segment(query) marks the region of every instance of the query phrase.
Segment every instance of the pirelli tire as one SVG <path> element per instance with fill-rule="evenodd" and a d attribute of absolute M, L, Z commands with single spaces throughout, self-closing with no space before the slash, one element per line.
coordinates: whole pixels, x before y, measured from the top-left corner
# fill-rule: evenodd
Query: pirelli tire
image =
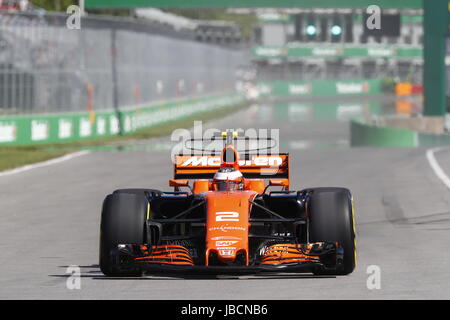
<path fill-rule="evenodd" d="M 134 277 L 141 276 L 142 272 L 138 269 L 134 269 L 124 268 L 118 264 L 117 257 L 117 244 L 140 244 L 144 243 L 145 237 L 145 224 L 148 208 L 148 202 L 146 198 L 143 194 L 123 193 L 115 193 L 107 196 L 104 201 L 102 211 L 100 233 L 100 251 L 99 262 L 101 271 L 107 276 L 114 277 Z"/>
<path fill-rule="evenodd" d="M 334 242 L 339 242 L 344 250 L 344 257 L 342 267 L 334 271 L 319 269 L 314 271 L 315 274 L 337 275 L 348 275 L 354 271 L 356 264 L 356 240 L 353 201 L 352 195 L 348 189 L 342 188 L 317 188 L 312 190 L 307 203 L 308 222 L 309 242 L 321 242 L 325 241 Z"/>

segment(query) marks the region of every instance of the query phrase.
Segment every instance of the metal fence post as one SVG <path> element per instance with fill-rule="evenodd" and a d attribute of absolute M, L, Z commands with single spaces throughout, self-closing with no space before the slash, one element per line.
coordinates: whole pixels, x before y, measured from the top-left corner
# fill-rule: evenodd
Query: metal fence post
<path fill-rule="evenodd" d="M 113 106 L 118 122 L 119 131 L 118 132 L 119 135 L 123 135 L 122 124 L 122 117 L 119 106 L 119 101 L 117 79 L 117 31 L 114 27 L 111 31 L 111 66 L 112 84 L 113 102 Z"/>

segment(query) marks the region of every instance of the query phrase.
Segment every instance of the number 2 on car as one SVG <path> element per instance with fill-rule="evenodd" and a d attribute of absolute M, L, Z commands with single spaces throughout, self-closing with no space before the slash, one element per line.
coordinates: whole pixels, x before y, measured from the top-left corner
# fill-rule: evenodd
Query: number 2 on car
<path fill-rule="evenodd" d="M 216 221 L 239 221 L 239 213 L 237 212 L 216 212 Z"/>

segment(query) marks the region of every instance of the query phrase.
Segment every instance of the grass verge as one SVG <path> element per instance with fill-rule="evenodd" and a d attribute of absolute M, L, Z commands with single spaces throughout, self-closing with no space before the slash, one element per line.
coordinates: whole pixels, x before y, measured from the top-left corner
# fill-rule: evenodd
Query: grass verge
<path fill-rule="evenodd" d="M 62 156 L 68 153 L 68 151 L 60 150 L 48 150 L 32 147 L 22 147 L 14 148 L 10 147 L 0 148 L 0 171 L 11 169 L 25 165 L 33 163 L 45 161 L 54 158 Z"/>
<path fill-rule="evenodd" d="M 79 149 L 85 147 L 89 147 L 102 146 L 110 144 L 132 140 L 139 140 L 170 135 L 175 129 L 182 128 L 191 128 L 194 121 L 206 121 L 220 118 L 237 111 L 248 107 L 248 103 L 243 103 L 235 106 L 220 110 L 216 110 L 194 115 L 183 119 L 157 125 L 139 130 L 131 134 L 120 136 L 109 137 L 63 143 L 57 143 L 18 147 L 0 147 L 0 171 L 11 169 L 25 165 L 43 161 L 62 156 L 72 151 L 72 149 Z"/>

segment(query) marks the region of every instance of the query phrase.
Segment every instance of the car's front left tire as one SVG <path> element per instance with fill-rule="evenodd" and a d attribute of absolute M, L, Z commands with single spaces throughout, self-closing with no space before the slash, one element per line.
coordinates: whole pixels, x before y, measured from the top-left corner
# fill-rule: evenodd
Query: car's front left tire
<path fill-rule="evenodd" d="M 125 269 L 118 264 L 117 257 L 117 244 L 143 244 L 145 239 L 145 224 L 148 207 L 148 202 L 145 195 L 124 193 L 115 193 L 107 196 L 103 203 L 100 232 L 100 269 L 106 276 L 117 277 L 141 276 L 142 272 L 138 269 Z"/>
<path fill-rule="evenodd" d="M 309 242 L 339 242 L 344 250 L 344 255 L 341 267 L 337 270 L 316 270 L 314 274 L 333 275 L 348 275 L 354 271 L 356 264 L 356 258 L 355 225 L 353 207 L 353 199 L 349 190 L 344 188 L 317 188 L 312 190 L 311 194 L 307 202 L 307 211 L 309 223 Z"/>

